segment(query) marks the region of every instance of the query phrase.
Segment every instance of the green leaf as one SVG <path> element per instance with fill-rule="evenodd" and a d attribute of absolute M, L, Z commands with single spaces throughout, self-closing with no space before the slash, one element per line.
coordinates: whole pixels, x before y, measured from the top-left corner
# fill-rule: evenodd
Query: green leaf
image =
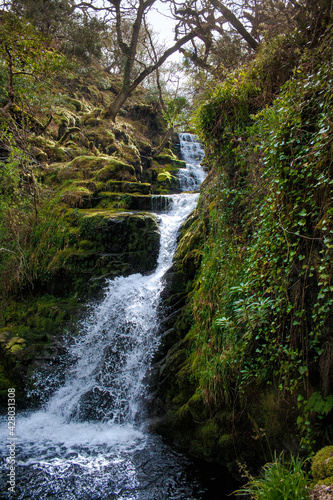
<path fill-rule="evenodd" d="M 301 375 L 305 374 L 308 370 L 307 366 L 302 366 L 300 367 L 299 368 L 299 372 Z"/>

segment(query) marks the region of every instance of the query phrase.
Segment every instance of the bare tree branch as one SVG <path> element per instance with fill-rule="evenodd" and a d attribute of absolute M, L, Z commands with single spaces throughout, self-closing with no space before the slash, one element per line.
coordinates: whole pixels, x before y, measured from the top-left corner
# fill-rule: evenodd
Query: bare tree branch
<path fill-rule="evenodd" d="M 252 49 L 256 50 L 259 45 L 258 43 L 246 29 L 233 12 L 218 0 L 211 0 L 211 4 L 212 3 L 216 9 L 220 11 L 228 22 L 237 30 L 250 46 Z"/>

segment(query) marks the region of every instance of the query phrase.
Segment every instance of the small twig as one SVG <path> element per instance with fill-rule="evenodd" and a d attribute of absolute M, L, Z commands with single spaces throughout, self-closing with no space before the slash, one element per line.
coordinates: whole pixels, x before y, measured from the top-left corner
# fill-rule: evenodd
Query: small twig
<path fill-rule="evenodd" d="M 298 236 L 305 239 L 312 240 L 310 241 L 317 240 L 322 241 L 323 239 L 322 237 L 318 238 L 310 237 L 308 237 L 304 235 L 302 235 L 298 233 L 293 232 L 286 230 L 281 224 L 282 229 L 288 233 L 291 234 Z"/>
<path fill-rule="evenodd" d="M 0 251 L 5 251 L 15 254 L 17 253 L 9 249 L 2 247 L 1 246 Z"/>

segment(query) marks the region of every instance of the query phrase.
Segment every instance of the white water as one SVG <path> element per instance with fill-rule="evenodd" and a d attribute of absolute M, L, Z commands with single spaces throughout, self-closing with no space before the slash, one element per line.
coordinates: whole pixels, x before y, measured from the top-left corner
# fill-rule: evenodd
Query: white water
<path fill-rule="evenodd" d="M 204 169 L 197 169 L 205 155 L 205 153 L 201 143 L 197 140 L 196 136 L 188 133 L 179 133 L 181 155 L 186 164 L 186 169 L 180 170 L 178 176 L 180 180 L 182 189 L 185 191 L 193 191 L 198 190 L 205 177 Z"/>
<path fill-rule="evenodd" d="M 183 193 L 170 196 L 172 205 L 168 212 L 160 215 L 161 244 L 156 271 L 147 276 L 137 274 L 112 280 L 108 284 L 103 302 L 94 308 L 89 316 L 82 324 L 81 332 L 70 349 L 70 356 L 77 361 L 69 368 L 64 385 L 58 389 L 42 410 L 18 415 L 16 421 L 16 450 L 17 498 L 90 499 L 95 498 L 140 499 L 197 498 L 184 478 L 184 459 L 165 447 L 160 440 L 147 434 L 140 416 L 140 410 L 146 391 L 145 376 L 157 346 L 158 308 L 165 273 L 171 265 L 175 249 L 178 229 L 196 205 L 198 193 Z M 190 156 L 191 163 L 183 170 L 180 180 L 183 189 L 198 188 L 204 175 L 194 155 L 198 149 L 198 143 L 189 135 L 184 148 Z M 0 448 L 6 469 L 8 431 L 5 419 L 2 419 L 0 430 Z M 147 463 L 151 463 L 149 471 L 142 473 Z"/>

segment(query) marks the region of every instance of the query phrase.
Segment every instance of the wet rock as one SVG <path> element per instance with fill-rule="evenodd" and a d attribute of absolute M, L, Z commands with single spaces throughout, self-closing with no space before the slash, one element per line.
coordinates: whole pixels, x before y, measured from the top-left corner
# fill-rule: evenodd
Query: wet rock
<path fill-rule="evenodd" d="M 159 232 L 156 218 L 151 214 L 140 215 L 128 214 L 116 216 L 109 220 L 107 226 L 105 246 L 107 252 L 122 254 L 125 261 L 131 264 L 136 272 L 146 272 L 151 270 L 156 266 L 159 249 Z"/>
<path fill-rule="evenodd" d="M 79 403 L 72 416 L 77 420 L 82 421 L 101 421 L 106 418 L 112 418 L 113 414 L 112 412 L 112 408 L 114 401 L 114 397 L 108 390 L 99 388 L 100 387 L 94 387 L 81 397 Z"/>
<path fill-rule="evenodd" d="M 327 486 L 325 485 L 317 485 L 311 490 L 310 495 L 310 499 L 313 500 L 332 500 L 333 498 L 333 484 Z"/>

